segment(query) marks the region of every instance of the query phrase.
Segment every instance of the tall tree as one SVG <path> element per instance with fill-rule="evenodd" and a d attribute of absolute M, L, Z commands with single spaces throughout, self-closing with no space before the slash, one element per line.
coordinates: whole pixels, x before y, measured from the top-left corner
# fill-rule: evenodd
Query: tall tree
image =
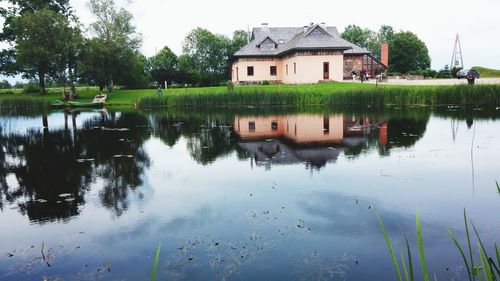
<path fill-rule="evenodd" d="M 223 35 L 216 35 L 205 29 L 198 28 L 191 31 L 185 39 L 183 46 L 183 52 L 193 58 L 195 68 L 199 75 L 201 83 L 213 85 L 217 84 L 225 77 L 228 70 L 229 47 L 232 41 L 227 37 Z"/>
<path fill-rule="evenodd" d="M 369 48 L 373 43 L 375 39 L 376 35 L 374 32 L 366 28 L 362 28 L 356 25 L 348 25 L 342 33 L 341 36 L 344 39 L 350 42 L 362 47 Z"/>
<path fill-rule="evenodd" d="M 96 20 L 90 25 L 90 29 L 97 40 L 93 41 L 94 46 L 91 51 L 94 53 L 93 57 L 105 57 L 106 63 L 100 63 L 99 65 L 102 69 L 95 71 L 89 71 L 86 73 L 99 73 L 99 77 L 87 77 L 87 79 L 98 81 L 106 75 L 109 91 L 113 90 L 115 80 L 124 80 L 122 79 L 134 66 L 127 57 L 132 52 L 138 51 L 141 44 L 141 36 L 136 31 L 136 29 L 132 22 L 133 18 L 132 14 L 123 8 L 118 8 L 113 0 L 90 0 L 88 5 Z M 84 67 L 89 70 L 93 65 L 88 65 Z M 102 46 L 95 46 L 100 43 Z M 99 55 L 94 52 L 101 52 Z"/>
<path fill-rule="evenodd" d="M 2 38 L 9 40 L 13 47 L 3 54 L 9 54 L 13 57 L 2 59 L 10 62 L 11 66 L 4 66 L 2 70 L 10 74 L 21 73 L 26 79 L 38 79 L 41 94 L 45 94 L 45 80 L 46 78 L 61 70 L 61 62 L 66 59 L 67 40 L 72 37 L 74 30 L 66 16 L 53 10 L 47 6 L 39 10 L 28 10 L 16 16 L 11 17 L 5 21 L 4 31 Z"/>
<path fill-rule="evenodd" d="M 155 55 L 149 59 L 149 69 L 153 79 L 160 85 L 164 85 L 166 82 L 171 83 L 175 80 L 177 80 L 178 73 L 179 71 L 177 67 L 177 57 L 174 52 L 170 51 L 172 50 L 166 46 Z"/>
<path fill-rule="evenodd" d="M 431 62 L 426 44 L 418 38 L 418 36 L 411 32 L 400 32 L 395 34 L 390 43 L 389 61 L 390 71 L 405 73 L 412 70 L 424 70 L 430 68 Z"/>

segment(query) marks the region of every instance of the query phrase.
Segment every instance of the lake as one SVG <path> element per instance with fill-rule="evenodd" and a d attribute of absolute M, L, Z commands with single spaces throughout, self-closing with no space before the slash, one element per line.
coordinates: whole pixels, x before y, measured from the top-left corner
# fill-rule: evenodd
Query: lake
<path fill-rule="evenodd" d="M 162 244 L 157 280 L 396 280 L 396 274 L 375 214 L 379 214 L 385 224 L 397 253 L 404 244 L 404 233 L 411 241 L 416 269 L 420 268 L 416 243 L 415 216 L 418 208 L 421 215 L 429 271 L 441 280 L 469 280 L 460 255 L 445 230 L 449 227 L 465 246 L 463 214 L 464 207 L 490 251 L 500 239 L 500 198 L 494 182 L 500 179 L 500 111 L 452 108 L 434 109 L 417 107 L 356 110 L 312 108 L 281 108 L 205 111 L 201 110 L 115 111 L 109 110 L 58 112 L 36 115 L 0 116 L 0 280 L 110 280 L 150 280 L 156 249 Z"/>

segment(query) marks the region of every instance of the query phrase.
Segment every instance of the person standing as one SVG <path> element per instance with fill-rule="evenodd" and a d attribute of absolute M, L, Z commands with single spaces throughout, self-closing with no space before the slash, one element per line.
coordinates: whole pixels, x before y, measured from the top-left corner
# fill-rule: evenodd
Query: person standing
<path fill-rule="evenodd" d="M 360 73 L 360 78 L 362 84 L 364 81 L 365 74 L 364 70 L 361 70 Z"/>

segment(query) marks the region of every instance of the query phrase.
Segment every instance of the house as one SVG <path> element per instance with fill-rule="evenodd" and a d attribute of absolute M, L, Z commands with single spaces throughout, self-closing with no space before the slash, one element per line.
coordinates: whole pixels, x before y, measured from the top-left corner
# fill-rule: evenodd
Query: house
<path fill-rule="evenodd" d="M 283 27 L 271 28 L 266 23 L 259 28 L 254 28 L 250 38 L 250 42 L 235 53 L 232 58 L 231 74 L 233 83 L 244 84 L 249 84 L 267 81 L 274 83 L 285 83 L 289 84 L 300 83 L 316 83 L 320 81 L 341 81 L 345 79 L 352 79 L 352 71 L 358 72 L 363 69 L 368 70 L 372 76 L 385 72 L 387 68 L 388 49 L 385 44 L 381 54 L 382 61 L 379 60 L 368 50 L 342 39 L 336 27 L 328 27 L 324 24 L 313 24 L 302 27 Z"/>
<path fill-rule="evenodd" d="M 235 133 L 239 140 L 237 144 L 251 154 L 257 166 L 262 165 L 269 168 L 273 165 L 285 165 L 303 163 L 316 168 L 321 168 L 329 162 L 335 162 L 340 152 L 349 147 L 355 146 L 365 142 L 372 130 L 379 128 L 380 144 L 387 144 L 387 125 L 385 121 L 368 118 L 364 118 L 339 114 L 330 115 L 314 114 L 298 114 L 296 115 L 256 116 L 235 116 L 233 127 Z"/>

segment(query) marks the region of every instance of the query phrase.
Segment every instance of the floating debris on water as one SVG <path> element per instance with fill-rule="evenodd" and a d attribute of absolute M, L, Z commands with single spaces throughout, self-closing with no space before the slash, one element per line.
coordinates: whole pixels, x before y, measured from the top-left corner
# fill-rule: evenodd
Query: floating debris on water
<path fill-rule="evenodd" d="M 63 198 L 68 197 L 69 197 L 73 194 L 67 193 L 61 193 L 63 194 L 59 194 L 58 196 Z"/>
<path fill-rule="evenodd" d="M 298 224 L 297 225 L 298 228 L 305 228 L 306 226 L 305 227 L 305 222 L 301 219 L 300 219 Z"/>
<path fill-rule="evenodd" d="M 268 214 L 271 213 L 267 210 L 264 210 L 263 213 L 264 214 Z"/>

